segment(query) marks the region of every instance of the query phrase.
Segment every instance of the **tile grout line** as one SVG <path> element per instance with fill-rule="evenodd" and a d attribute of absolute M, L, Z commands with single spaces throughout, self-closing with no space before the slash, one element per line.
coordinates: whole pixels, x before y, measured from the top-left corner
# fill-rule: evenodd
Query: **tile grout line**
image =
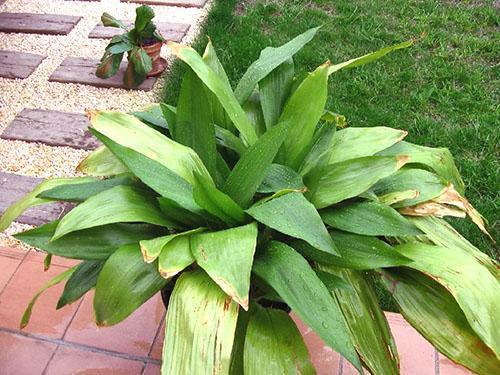
<path fill-rule="evenodd" d="M 342 375 L 343 373 L 343 364 L 344 360 L 343 356 L 340 356 L 340 358 L 338 370 L 338 375 Z"/>
<path fill-rule="evenodd" d="M 55 355 L 58 350 L 59 350 L 60 346 L 61 345 L 57 345 L 55 349 L 51 355 L 41 375 L 46 375 L 51 362 Z"/>
<path fill-rule="evenodd" d="M 110 350 L 104 349 L 99 348 L 84 344 L 74 342 L 66 341 L 59 339 L 54 339 L 42 336 L 35 334 L 24 332 L 4 327 L 0 327 L 0 332 L 10 333 L 14 335 L 21 336 L 45 342 L 59 345 L 64 347 L 68 347 L 105 355 L 126 359 L 138 362 L 157 364 L 161 364 L 161 361 L 152 358 L 135 355 L 128 354 Z"/>
<path fill-rule="evenodd" d="M 83 302 L 84 298 L 80 298 L 78 305 L 67 326 L 64 331 L 62 336 L 61 339 L 62 340 L 64 341 L 65 338 L 70 326 L 75 318 Z"/>
<path fill-rule="evenodd" d="M 163 321 L 166 319 L 166 310 L 165 313 L 162 314 L 162 318 L 157 329 L 154 337 L 152 343 L 148 352 L 148 356 L 149 358 L 152 353 L 152 349 L 153 351 L 154 344 L 156 341 L 156 340 L 160 334 L 162 326 Z"/>
<path fill-rule="evenodd" d="M 435 373 L 436 375 L 440 375 L 439 358 L 439 353 L 435 347 L 434 351 L 435 359 Z"/>

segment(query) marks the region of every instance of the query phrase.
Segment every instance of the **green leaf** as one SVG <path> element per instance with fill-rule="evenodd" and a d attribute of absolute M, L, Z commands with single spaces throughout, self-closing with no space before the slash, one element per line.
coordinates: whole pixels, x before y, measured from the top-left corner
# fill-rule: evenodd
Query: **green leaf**
<path fill-rule="evenodd" d="M 378 181 L 392 174 L 404 165 L 406 159 L 399 156 L 393 157 L 369 156 L 327 165 L 314 171 L 308 179 L 311 183 L 309 185 L 307 180 L 306 185 L 311 189 L 310 200 L 317 208 L 323 208 L 342 201 L 356 196 L 364 192 L 374 185 Z"/>
<path fill-rule="evenodd" d="M 362 235 L 377 236 L 397 236 L 420 235 L 423 233 L 413 224 L 391 207 L 381 203 L 376 202 L 362 201 L 326 209 L 321 212 L 321 216 L 324 222 L 330 226 L 345 231 Z"/>
<path fill-rule="evenodd" d="M 269 47 L 265 48 L 261 53 L 258 60 L 254 61 L 243 75 L 235 90 L 236 97 L 240 103 L 244 103 L 250 95 L 257 84 L 260 81 L 269 74 L 276 68 L 289 59 L 314 37 L 319 28 L 317 27 L 308 30 L 302 34 L 296 37 L 285 44 L 277 48 Z"/>
<path fill-rule="evenodd" d="M 187 181 L 193 184 L 193 172 L 196 171 L 204 178 L 211 179 L 209 173 L 201 160 L 193 150 L 170 139 L 161 133 L 149 127 L 132 115 L 106 111 L 92 112 L 90 115 L 93 128 L 108 138 L 122 146 L 127 147 L 153 160 L 158 162 L 178 175 Z"/>
<path fill-rule="evenodd" d="M 143 5 L 136 8 L 136 17 L 134 25 L 137 32 L 140 32 L 144 30 L 147 24 L 149 24 L 151 21 L 155 16 L 154 12 L 152 8 L 146 5 Z"/>
<path fill-rule="evenodd" d="M 454 162 L 453 157 L 447 148 L 432 148 L 413 144 L 408 142 L 402 141 L 385 150 L 380 152 L 379 155 L 405 155 L 409 156 L 409 163 L 415 163 L 422 164 L 430 168 L 439 176 L 449 182 L 451 182 L 460 194 L 464 195 L 464 183 Z"/>
<path fill-rule="evenodd" d="M 261 204 L 256 204 L 246 211 L 253 218 L 269 227 L 287 235 L 304 240 L 316 248 L 329 254 L 338 255 L 335 246 L 322 221 L 320 216 L 312 204 L 299 192 L 292 192 Z"/>
<path fill-rule="evenodd" d="M 216 96 L 235 126 L 239 131 L 246 144 L 251 145 L 257 141 L 257 136 L 255 131 L 247 116 L 238 102 L 231 88 L 226 81 L 207 64 L 195 50 L 190 47 L 181 45 L 170 41 L 168 45 L 171 50 L 176 56 L 189 65 L 203 82 Z"/>
<path fill-rule="evenodd" d="M 118 71 L 123 58 L 123 52 L 115 52 L 107 51 L 103 57 L 100 63 L 97 68 L 96 72 L 96 76 L 100 78 L 105 79 L 109 78 L 115 75 Z"/>
<path fill-rule="evenodd" d="M 193 195 L 196 203 L 206 211 L 230 225 L 237 225 L 244 222 L 246 216 L 243 210 L 234 200 L 211 184 L 204 183 L 201 179 L 197 179 L 197 183 L 193 190 Z"/>
<path fill-rule="evenodd" d="M 192 186 L 185 180 L 170 169 L 162 164 L 130 148 L 122 146 L 103 135 L 92 129 L 92 133 L 106 145 L 134 174 L 137 177 L 145 184 L 162 196 L 177 203 L 185 209 L 194 213 L 200 213 L 201 209 L 195 202 L 193 197 Z"/>
<path fill-rule="evenodd" d="M 419 169 L 415 169 L 407 167 L 402 169 L 391 175 L 381 180 L 373 187 L 373 191 L 378 195 L 386 195 L 390 193 L 413 190 L 418 192 L 417 196 L 413 198 L 400 201 L 392 205 L 397 208 L 412 206 L 432 199 L 437 197 L 443 193 L 446 187 L 446 183 L 441 178 L 434 174 L 425 170 Z"/>
<path fill-rule="evenodd" d="M 98 177 L 112 176 L 128 172 L 128 170 L 113 154 L 105 145 L 99 147 L 91 153 L 78 165 L 77 170 L 87 175 Z"/>
<path fill-rule="evenodd" d="M 262 111 L 259 92 L 254 91 L 246 101 L 243 105 L 243 109 L 245 112 L 256 132 L 259 138 L 266 130 L 264 118 Z"/>
<path fill-rule="evenodd" d="M 277 124 L 286 101 L 289 96 L 291 90 L 294 74 L 294 63 L 292 58 L 289 58 L 276 68 L 259 82 L 259 89 L 263 115 L 267 129 L 268 129 Z"/>
<path fill-rule="evenodd" d="M 179 228 L 188 228 L 201 226 L 206 225 L 207 219 L 212 219 L 208 217 L 203 217 L 194 212 L 190 211 L 183 207 L 177 202 L 165 197 L 157 197 L 161 212 L 171 221 L 178 224 Z M 207 214 L 201 210 L 197 205 L 197 209 L 200 213 Z"/>
<path fill-rule="evenodd" d="M 127 67 L 126 72 L 124 76 L 124 82 L 127 87 L 137 87 L 147 78 L 147 74 L 152 70 L 152 59 L 143 48 L 139 47 L 135 47 L 128 53 L 129 64 Z"/>
<path fill-rule="evenodd" d="M 246 310 L 248 310 L 249 300 L 250 276 L 256 245 L 258 232 L 256 223 L 252 223 L 247 225 L 216 232 L 198 234 L 191 236 L 190 241 L 192 254 L 200 267 L 204 269 L 213 280 L 232 298 Z"/>
<path fill-rule="evenodd" d="M 274 159 L 286 135 L 288 123 L 281 123 L 266 132 L 253 146 L 249 147 L 236 164 L 225 183 L 223 190 L 226 193 L 232 198 L 242 207 L 248 207 L 251 201 L 253 196 L 262 182 L 265 178 Z"/>
<path fill-rule="evenodd" d="M 176 125 L 172 134 L 172 138 L 178 142 L 193 149 L 198 155 L 210 173 L 213 178 L 216 174 L 216 152 L 215 132 L 211 107 L 205 89 L 205 85 L 195 74 L 191 69 L 187 69 L 182 82 L 177 106 L 176 117 Z"/>
<path fill-rule="evenodd" d="M 105 50 L 113 55 L 117 55 L 122 54 L 125 52 L 131 51 L 134 47 L 134 46 L 130 41 L 126 40 L 121 42 L 110 45 Z M 119 68 L 123 55 L 119 56 L 119 60 L 116 62 L 118 67 Z M 100 77 L 103 78 L 109 78 L 107 77 Z M 99 67 L 98 70 L 99 72 Z"/>
<path fill-rule="evenodd" d="M 404 42 L 383 48 L 375 52 L 370 53 L 357 58 L 355 58 L 339 64 L 332 65 L 329 70 L 329 74 L 332 74 L 342 69 L 347 68 L 354 68 L 376 60 L 395 50 L 406 48 L 410 46 L 414 43 L 414 40 L 410 40 L 405 42 Z"/>
<path fill-rule="evenodd" d="M 158 259 L 158 270 L 162 277 L 168 279 L 176 275 L 190 265 L 195 262 L 195 260 L 191 252 L 189 236 L 178 236 L 164 245 Z"/>
<path fill-rule="evenodd" d="M 33 307 L 38 299 L 45 290 L 60 283 L 70 277 L 77 267 L 75 266 L 58 275 L 46 283 L 42 287 L 34 296 L 29 303 L 26 309 L 23 314 L 20 324 L 21 329 L 25 328 L 28 324 L 31 317 Z"/>
<path fill-rule="evenodd" d="M 78 300 L 86 293 L 96 285 L 98 277 L 104 264 L 104 261 L 84 261 L 78 265 L 66 283 L 63 293 L 57 303 L 57 309 L 59 309 Z"/>
<path fill-rule="evenodd" d="M 110 326 L 121 322 L 166 285 L 167 281 L 158 274 L 157 265 L 145 263 L 138 244 L 132 244 L 123 246 L 113 253 L 105 263 L 97 281 L 94 299 L 94 308 L 96 323 L 100 326 Z"/>
<path fill-rule="evenodd" d="M 288 100 L 280 117 L 280 122 L 288 122 L 289 124 L 287 136 L 284 142 L 285 164 L 297 170 L 309 149 L 314 133 L 316 127 L 322 115 L 327 98 L 328 70 L 328 64 L 323 64 L 305 78 Z"/>
<path fill-rule="evenodd" d="M 459 247 L 450 248 L 442 246 L 435 246 L 414 242 L 395 246 L 398 252 L 412 260 L 407 266 L 422 272 L 445 287 L 454 297 L 466 316 L 472 328 L 477 334 L 496 354 L 500 357 L 500 338 L 496 333 L 496 326 L 500 318 L 500 285 L 498 275 L 492 274 L 489 269 L 470 253 Z"/>
<path fill-rule="evenodd" d="M 321 269 L 343 278 L 351 288 L 338 288 L 329 290 L 337 300 L 346 319 L 354 345 L 365 367 L 369 369 L 371 374 L 399 374 L 399 360 L 396 345 L 391 334 L 390 328 L 384 314 L 379 305 L 376 294 L 361 272 L 357 271 L 322 266 Z"/>
<path fill-rule="evenodd" d="M 314 330 L 326 344 L 339 353 L 361 370 L 361 364 L 351 340 L 347 325 L 339 306 L 332 296 L 305 259 L 290 247 L 282 243 L 273 241 L 268 246 L 262 254 L 262 256 L 255 259 L 253 271 L 262 279 L 270 285 L 292 309 L 302 321 Z"/>
<path fill-rule="evenodd" d="M 327 110 L 325 110 L 320 120 L 330 123 L 336 127 L 338 130 L 347 126 L 347 122 L 346 117 L 340 114 Z"/>
<path fill-rule="evenodd" d="M 141 251 L 143 255 L 145 263 L 151 263 L 157 259 L 167 244 L 172 241 L 176 238 L 182 236 L 186 236 L 203 231 L 206 228 L 199 228 L 187 231 L 171 234 L 164 236 L 151 239 L 143 240 L 139 241 Z"/>
<path fill-rule="evenodd" d="M 169 129 L 169 122 L 164 115 L 160 104 L 153 104 L 143 109 L 145 110 L 139 111 L 131 112 L 131 114 L 138 118 L 143 122 L 165 129 Z"/>
<path fill-rule="evenodd" d="M 246 333 L 244 348 L 244 374 L 249 375 L 272 374 L 314 374 L 316 373 L 310 361 L 308 351 L 302 337 L 293 320 L 284 311 L 272 309 L 266 309 L 257 307 L 250 316 Z"/>
<path fill-rule="evenodd" d="M 305 188 L 302 178 L 299 174 L 289 167 L 279 164 L 271 164 L 268 171 L 267 175 L 257 190 L 258 193 L 272 193 L 277 192 L 283 190 L 304 190 Z"/>
<path fill-rule="evenodd" d="M 166 121 L 171 132 L 174 131 L 176 123 L 176 108 L 172 106 L 165 103 L 160 103 L 160 107 L 164 118 Z"/>
<path fill-rule="evenodd" d="M 359 128 L 355 127 L 342 129 L 335 133 L 331 150 L 330 160 L 329 164 L 366 156 L 371 156 L 390 147 L 403 139 L 408 133 L 407 131 L 380 126 L 380 127 Z"/>
<path fill-rule="evenodd" d="M 336 126 L 331 123 L 323 123 L 316 131 L 311 142 L 311 145 L 309 150 L 298 169 L 302 176 L 306 175 L 315 168 L 321 168 L 329 163 L 330 156 L 333 150 L 332 148 L 333 140 L 336 130 Z"/>
<path fill-rule="evenodd" d="M 231 355 L 238 315 L 238 305 L 230 300 L 205 273 L 199 271 L 195 272 L 183 273 L 176 283 L 169 304 L 166 320 L 166 330 L 163 348 L 162 374 L 166 375 L 189 374 L 206 374 L 221 375 L 229 373 Z"/>
<path fill-rule="evenodd" d="M 93 196 L 70 211 L 59 223 L 52 239 L 54 241 L 69 233 L 80 230 L 118 222 L 142 222 L 172 228 L 176 225 L 169 222 L 154 203 L 140 190 L 127 186 L 117 186 Z"/>
<path fill-rule="evenodd" d="M 44 191 L 37 196 L 40 198 L 46 198 L 61 201 L 65 201 L 82 202 L 94 195 L 119 185 L 132 186 L 136 184 L 130 174 L 124 174 L 111 178 L 102 180 L 96 179 L 92 181 L 57 186 L 51 189 Z"/>
<path fill-rule="evenodd" d="M 101 20 L 104 26 L 109 27 L 114 27 L 121 28 L 126 31 L 127 31 L 127 26 L 123 23 L 117 19 L 106 12 L 104 12 L 101 17 Z"/>
<path fill-rule="evenodd" d="M 392 267 L 409 263 L 409 259 L 396 252 L 392 246 L 374 237 L 363 236 L 337 231 L 332 231 L 331 236 L 338 252 L 341 256 L 330 255 L 323 252 L 302 241 L 296 241 L 291 244 L 297 251 L 307 258 L 322 264 L 359 270 L 373 269 L 383 267 Z"/>
<path fill-rule="evenodd" d="M 500 362 L 491 349 L 485 345 L 471 327 L 462 310 L 453 297 L 444 287 L 420 273 L 406 268 L 398 268 L 379 272 L 382 280 L 395 300 L 401 313 L 410 324 L 442 353 L 454 361 L 481 375 L 488 375 L 496 373 L 500 367 Z"/>
<path fill-rule="evenodd" d="M 43 198 L 39 198 L 38 195 L 45 191 L 49 190 L 58 186 L 80 182 L 81 183 L 94 181 L 94 179 L 89 177 L 81 177 L 77 178 L 58 178 L 46 180 L 37 185 L 33 190 L 22 198 L 11 205 L 5 210 L 0 218 L 0 232 L 5 230 L 10 224 L 26 210 L 31 207 L 40 205 L 52 202 L 52 199 Z"/>
<path fill-rule="evenodd" d="M 234 151 L 241 155 L 245 152 L 247 148 L 241 140 L 241 139 L 228 130 L 217 125 L 213 125 L 215 126 L 215 133 L 216 139 L 218 144 Z"/>
<path fill-rule="evenodd" d="M 155 226 L 140 224 L 128 224 L 124 223 L 104 225 L 70 233 L 55 241 L 51 241 L 59 221 L 57 220 L 23 232 L 14 235 L 14 237 L 34 247 L 51 254 L 67 258 L 87 260 L 105 260 L 118 248 L 122 245 L 139 242 L 140 240 L 153 238 L 163 234 L 160 228 Z"/>

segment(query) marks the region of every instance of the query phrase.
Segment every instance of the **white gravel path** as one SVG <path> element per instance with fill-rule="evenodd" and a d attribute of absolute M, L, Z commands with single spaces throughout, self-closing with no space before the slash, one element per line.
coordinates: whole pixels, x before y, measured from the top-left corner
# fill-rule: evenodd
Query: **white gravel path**
<path fill-rule="evenodd" d="M 20 12 L 74 15 L 83 17 L 68 35 L 58 36 L 27 34 L 0 33 L 0 49 L 35 53 L 48 56 L 28 78 L 21 80 L 0 78 L 0 131 L 1 133 L 22 109 L 31 108 L 72 112 L 84 112 L 89 109 L 102 109 L 126 111 L 138 110 L 154 102 L 158 101 L 168 75 L 168 71 L 158 79 L 153 89 L 147 92 L 133 90 L 98 88 L 86 85 L 48 82 L 48 78 L 66 57 L 100 58 L 107 43 L 107 40 L 89 39 L 88 34 L 100 20 L 101 14 L 105 11 L 120 19 L 131 20 L 135 19 L 135 8 L 140 4 L 122 3 L 118 0 L 103 0 L 96 2 L 53 0 L 7 0 L 0 8 L 0 12 Z M 75 166 L 88 152 L 67 147 L 53 147 L 42 144 L 17 141 L 0 140 L 0 171 L 38 177 L 76 176 Z M 177 7 L 153 6 L 156 16 L 154 21 L 185 23 L 192 25 L 182 42 L 188 44 L 194 40 L 212 3 L 211 0 L 202 9 Z M 173 58 L 165 46 L 161 55 L 169 61 Z M 1 246 L 5 237 L 1 235 L 0 242 Z"/>

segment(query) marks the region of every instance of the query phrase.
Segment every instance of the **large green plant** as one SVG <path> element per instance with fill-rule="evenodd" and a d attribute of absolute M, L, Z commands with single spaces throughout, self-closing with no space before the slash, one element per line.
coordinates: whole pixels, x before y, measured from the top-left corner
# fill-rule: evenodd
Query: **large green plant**
<path fill-rule="evenodd" d="M 49 283 L 45 287 L 67 280 L 58 308 L 75 301 L 95 287 L 94 308 L 98 325 L 117 324 L 167 285 L 173 290 L 168 305 L 162 374 L 252 374 L 315 373 L 303 341 L 290 316 L 277 307 L 288 307 L 329 345 L 361 371 L 362 366 L 374 374 L 399 374 L 399 362 L 395 343 L 374 291 L 374 282 L 385 285 L 405 318 L 446 356 L 483 375 L 499 371 L 500 337 L 495 327 L 500 319 L 499 266 L 467 241 L 440 217 L 469 215 L 484 232 L 484 221 L 464 197 L 464 185 L 447 149 L 418 146 L 404 141 L 406 131 L 384 127 L 336 129 L 343 118 L 325 109 L 328 77 L 340 69 L 358 66 L 412 43 L 402 43 L 335 66 L 327 62 L 303 78 L 295 78 L 293 57 L 318 31 L 314 28 L 278 48 L 266 48 L 245 73 L 234 91 L 210 43 L 202 57 L 190 47 L 170 43 L 171 50 L 188 65 L 176 107 L 164 103 L 133 115 L 103 111 L 90 113 L 92 133 L 105 144 L 81 163 L 80 170 L 91 177 L 48 180 L 6 211 L 0 222 L 1 231 L 27 207 L 59 200 L 75 202 L 77 206 L 62 219 L 19 234 L 15 237 L 48 253 L 54 255 L 83 260 Z M 27 324 L 37 294 L 23 317 L 22 325 Z"/>
<path fill-rule="evenodd" d="M 146 5 L 136 8 L 136 18 L 132 29 L 119 20 L 107 13 L 103 13 L 101 20 L 104 26 L 120 28 L 126 32 L 119 35 L 114 35 L 107 47 L 95 74 L 99 77 L 105 79 L 112 77 L 117 73 L 125 53 L 127 53 L 128 63 L 126 71 L 123 78 L 125 85 L 130 88 L 138 86 L 147 78 L 147 74 L 152 70 L 152 59 L 143 47 L 158 42 L 164 42 L 165 40 L 156 28 L 152 20 L 155 16 L 153 9 Z"/>

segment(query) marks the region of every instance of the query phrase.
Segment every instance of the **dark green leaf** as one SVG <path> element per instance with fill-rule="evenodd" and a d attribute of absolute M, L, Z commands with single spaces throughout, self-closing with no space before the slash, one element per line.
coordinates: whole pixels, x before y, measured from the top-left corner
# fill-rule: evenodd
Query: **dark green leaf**
<path fill-rule="evenodd" d="M 106 12 L 104 12 L 101 17 L 101 20 L 104 26 L 109 27 L 114 27 L 121 28 L 125 30 L 127 30 L 127 29 L 126 25 L 117 19 Z"/>
<path fill-rule="evenodd" d="M 239 138 L 230 131 L 215 124 L 215 134 L 218 144 L 222 146 L 226 147 L 236 152 L 241 155 L 245 152 L 247 148 L 243 143 L 240 138 Z"/>
<path fill-rule="evenodd" d="M 289 167 L 279 164 L 272 164 L 269 168 L 267 175 L 257 190 L 257 192 L 262 193 L 272 193 L 287 189 L 294 190 L 301 190 L 305 189 L 305 187 L 301 177 L 299 174 Z"/>
<path fill-rule="evenodd" d="M 100 78 L 105 79 L 109 78 L 115 75 L 118 71 L 120 67 L 121 62 L 123 58 L 123 53 L 112 54 L 110 53 L 106 53 L 97 68 L 96 72 L 96 76 Z"/>
<path fill-rule="evenodd" d="M 110 258 L 106 261 L 98 278 L 94 298 L 94 308 L 96 323 L 100 326 L 108 326 L 116 324 L 122 321 L 166 285 L 167 281 L 159 275 L 156 264 L 145 263 L 138 244 L 132 244 L 123 246 L 113 253 Z"/>
<path fill-rule="evenodd" d="M 417 227 L 391 207 L 381 203 L 375 202 L 363 201 L 361 202 L 356 202 L 326 209 L 321 212 L 321 217 L 326 224 L 332 227 L 345 231 L 363 235 L 376 236 L 398 236 L 419 235 L 423 234 Z"/>
<path fill-rule="evenodd" d="M 304 240 L 313 246 L 326 253 L 338 255 L 334 244 L 314 206 L 299 192 L 291 192 L 261 204 L 257 204 L 248 209 L 247 213 L 260 222 L 267 226 L 287 235 Z"/>
<path fill-rule="evenodd" d="M 299 171 L 302 176 L 306 175 L 315 168 L 321 168 L 329 163 L 332 150 L 333 140 L 336 130 L 335 124 L 331 123 L 323 123 L 316 131 L 314 134 L 309 151 L 303 160 L 299 168 Z"/>
<path fill-rule="evenodd" d="M 168 129 L 169 127 L 168 121 L 165 117 L 160 104 L 154 104 L 149 106 L 142 111 L 131 112 L 131 114 L 138 118 L 142 121 L 164 129 Z"/>
<path fill-rule="evenodd" d="M 78 300 L 86 293 L 96 285 L 98 277 L 104 264 L 104 261 L 86 261 L 79 264 L 66 283 L 63 293 L 57 303 L 57 309 L 59 309 Z"/>
<path fill-rule="evenodd" d="M 326 344 L 339 353 L 361 370 L 361 365 L 350 337 L 347 325 L 339 306 L 332 296 L 305 259 L 293 249 L 282 243 L 272 241 L 259 258 L 254 261 L 254 272 L 272 287 L 300 318 L 306 324 L 314 330 L 323 340 Z"/>
<path fill-rule="evenodd" d="M 233 169 L 224 186 L 223 190 L 242 207 L 248 207 L 251 201 L 253 196 L 262 182 L 265 178 L 272 163 L 286 135 L 287 123 L 282 123 L 269 130 L 252 146 L 247 149 Z"/>
<path fill-rule="evenodd" d="M 139 224 L 111 224 L 70 233 L 55 241 L 51 241 L 59 221 L 57 220 L 27 231 L 22 232 L 14 235 L 14 237 L 34 247 L 51 254 L 68 258 L 87 260 L 105 260 L 119 247 L 126 244 L 137 243 L 141 240 L 153 238 L 163 234 L 162 230 L 155 226 Z"/>
<path fill-rule="evenodd" d="M 301 241 L 293 242 L 293 247 L 308 259 L 324 264 L 360 270 L 373 269 L 383 267 L 390 267 L 407 264 L 411 261 L 400 254 L 391 246 L 375 237 L 363 236 L 342 232 L 332 231 L 331 235 L 337 250 L 341 256 L 339 257 L 325 253 Z"/>
<path fill-rule="evenodd" d="M 134 25 L 137 32 L 140 32 L 144 30 L 147 25 L 148 25 L 155 16 L 154 12 L 152 8 L 146 5 L 143 5 L 136 8 L 136 16 L 135 23 Z"/>

